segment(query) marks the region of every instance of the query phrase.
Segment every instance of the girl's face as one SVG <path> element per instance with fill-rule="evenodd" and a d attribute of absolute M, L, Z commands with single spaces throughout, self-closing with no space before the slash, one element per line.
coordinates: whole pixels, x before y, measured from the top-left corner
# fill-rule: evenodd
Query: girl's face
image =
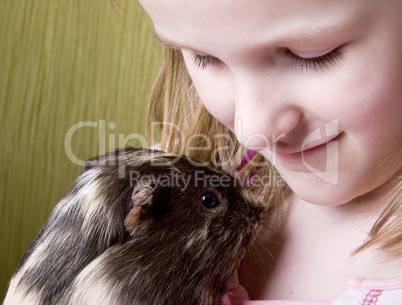
<path fill-rule="evenodd" d="M 381 185 L 401 167 L 402 125 L 402 2 L 398 0 L 379 1 L 375 0 L 306 0 L 235 0 L 140 0 L 143 6 L 153 20 L 156 34 L 163 43 L 170 47 L 181 49 L 190 75 L 201 99 L 210 113 L 234 132 L 240 142 L 249 148 L 258 151 L 272 162 L 298 196 L 307 201 L 320 204 L 333 205 L 341 204 L 368 193 Z"/>

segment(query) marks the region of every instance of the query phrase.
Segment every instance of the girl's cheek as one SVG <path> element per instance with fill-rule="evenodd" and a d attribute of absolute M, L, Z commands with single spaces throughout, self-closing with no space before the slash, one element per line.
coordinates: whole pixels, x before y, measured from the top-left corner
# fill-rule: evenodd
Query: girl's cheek
<path fill-rule="evenodd" d="M 194 67 L 189 67 L 188 71 L 199 96 L 203 104 L 210 114 L 227 127 L 232 130 L 234 129 L 235 106 L 233 95 L 234 90 L 230 83 L 230 78 L 219 73 L 214 73 L 214 71 L 201 70 L 199 71 Z"/>
<path fill-rule="evenodd" d="M 234 126 L 235 109 L 234 104 L 228 97 L 223 94 L 224 90 L 221 89 L 223 88 L 212 85 L 208 87 L 209 91 L 203 90 L 200 94 L 201 100 L 206 108 L 210 113 L 214 117 L 223 124 L 230 129 L 233 130 Z"/>

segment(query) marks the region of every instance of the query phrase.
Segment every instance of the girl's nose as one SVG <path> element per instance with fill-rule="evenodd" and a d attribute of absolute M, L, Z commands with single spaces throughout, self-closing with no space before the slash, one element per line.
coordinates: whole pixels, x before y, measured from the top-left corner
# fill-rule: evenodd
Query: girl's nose
<path fill-rule="evenodd" d="M 243 78 L 235 88 L 235 133 L 240 143 L 252 150 L 259 150 L 270 147 L 275 142 L 283 138 L 289 133 L 296 128 L 300 121 L 301 115 L 301 111 L 297 104 L 292 100 L 291 95 L 284 84 L 279 81 L 273 81 L 253 78 L 248 80 Z"/>

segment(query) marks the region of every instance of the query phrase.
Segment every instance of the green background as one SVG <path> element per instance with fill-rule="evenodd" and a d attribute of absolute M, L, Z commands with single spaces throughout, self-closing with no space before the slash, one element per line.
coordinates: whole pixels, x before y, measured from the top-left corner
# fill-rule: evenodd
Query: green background
<path fill-rule="evenodd" d="M 136 0 L 0 0 L 0 218 L 0 302 L 4 298 L 8 282 L 18 262 L 56 204 L 68 191 L 74 179 L 83 170 L 76 160 L 83 160 L 107 151 L 115 147 L 129 144 L 146 146 L 143 136 L 145 132 L 145 109 L 151 86 L 162 60 L 163 49 L 153 41 L 150 32 L 152 24 Z"/>

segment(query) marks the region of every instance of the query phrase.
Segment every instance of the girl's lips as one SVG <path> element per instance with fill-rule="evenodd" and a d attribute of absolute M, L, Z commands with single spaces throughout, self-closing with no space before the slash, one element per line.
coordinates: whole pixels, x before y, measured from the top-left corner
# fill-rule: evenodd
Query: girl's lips
<path fill-rule="evenodd" d="M 327 138 L 325 142 L 319 143 L 317 145 L 316 141 L 309 143 L 305 146 L 303 150 L 298 151 L 290 153 L 285 152 L 276 150 L 274 153 L 281 161 L 289 163 L 299 163 L 303 162 L 303 159 L 308 157 L 312 158 L 321 156 L 324 152 L 326 157 L 327 143 L 334 142 L 332 141 L 337 141 L 340 137 L 342 133 L 339 133 L 338 135 Z"/>

